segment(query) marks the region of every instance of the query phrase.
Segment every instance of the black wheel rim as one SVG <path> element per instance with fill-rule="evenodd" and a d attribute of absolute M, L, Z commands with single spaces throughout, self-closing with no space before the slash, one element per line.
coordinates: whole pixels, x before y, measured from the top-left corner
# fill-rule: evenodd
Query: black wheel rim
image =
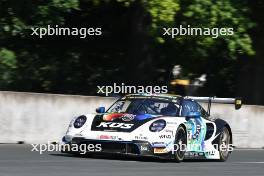
<path fill-rule="evenodd" d="M 179 158 L 183 158 L 186 150 L 186 138 L 185 131 L 181 129 L 177 132 L 175 144 L 177 145 L 176 147 L 177 151 L 176 149 L 176 154 Z"/>
<path fill-rule="evenodd" d="M 224 129 L 221 136 L 220 141 L 220 146 L 221 144 L 220 149 L 221 153 L 224 158 L 227 158 L 229 154 L 230 137 L 230 136 L 229 132 L 227 128 L 224 128 Z"/>

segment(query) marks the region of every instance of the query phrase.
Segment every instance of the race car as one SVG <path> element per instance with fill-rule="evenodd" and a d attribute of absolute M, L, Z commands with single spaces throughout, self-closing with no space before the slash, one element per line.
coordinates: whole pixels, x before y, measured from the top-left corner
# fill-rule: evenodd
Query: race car
<path fill-rule="evenodd" d="M 151 94 L 131 94 L 118 99 L 109 109 L 105 110 L 105 107 L 100 107 L 96 109 L 96 113 L 89 114 L 76 117 L 71 121 L 65 136 L 62 138 L 62 144 L 70 146 L 93 145 L 101 149 L 86 152 L 96 152 L 126 154 L 141 156 L 151 156 L 172 159 L 179 163 L 185 159 L 215 159 L 221 161 L 226 161 L 233 149 L 232 144 L 232 131 L 229 124 L 225 121 L 218 118 L 216 119 L 210 116 L 211 103 L 230 103 L 235 104 L 235 109 L 240 109 L 242 102 L 240 98 L 191 97 L 185 97 L 176 95 L 160 94 L 155 95 Z M 73 151 L 70 147 L 61 151 L 67 153 L 80 153 L 80 151 Z M 208 109 L 207 111 L 202 107 L 201 103 L 208 103 Z"/>

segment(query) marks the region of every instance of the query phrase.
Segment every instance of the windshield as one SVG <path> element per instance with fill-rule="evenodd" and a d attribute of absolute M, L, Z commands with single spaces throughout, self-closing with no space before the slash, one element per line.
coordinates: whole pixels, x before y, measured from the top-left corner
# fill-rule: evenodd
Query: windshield
<path fill-rule="evenodd" d="M 127 99 L 123 100 L 119 100 L 111 106 L 107 112 L 110 113 L 120 113 L 139 114 L 148 114 L 159 115 L 174 116 L 178 116 L 179 112 L 179 108 L 180 106 L 176 103 L 169 101 L 162 100 L 158 99 Z"/>

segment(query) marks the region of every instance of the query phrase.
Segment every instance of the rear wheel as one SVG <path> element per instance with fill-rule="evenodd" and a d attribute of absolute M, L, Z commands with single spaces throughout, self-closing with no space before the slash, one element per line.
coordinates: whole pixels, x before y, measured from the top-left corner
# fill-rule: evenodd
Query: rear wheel
<path fill-rule="evenodd" d="M 219 142 L 218 151 L 219 149 L 220 159 L 218 160 L 222 161 L 226 161 L 228 158 L 231 152 L 229 146 L 230 148 L 231 142 L 231 135 L 227 127 L 224 127 L 220 135 Z"/>
<path fill-rule="evenodd" d="M 186 150 L 187 144 L 187 138 L 185 129 L 181 126 L 179 126 L 176 132 L 174 144 L 174 150 L 172 154 L 173 154 L 173 158 L 174 158 L 176 162 L 180 162 L 184 159 L 184 155 Z"/>

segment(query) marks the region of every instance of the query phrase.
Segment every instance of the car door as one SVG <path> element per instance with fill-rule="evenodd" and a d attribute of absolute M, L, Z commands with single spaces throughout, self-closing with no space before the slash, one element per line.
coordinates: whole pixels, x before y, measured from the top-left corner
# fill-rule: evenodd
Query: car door
<path fill-rule="evenodd" d="M 183 100 L 182 105 L 181 116 L 185 116 L 187 121 L 185 125 L 186 125 L 187 129 L 187 151 L 203 151 L 203 143 L 205 138 L 206 130 L 206 125 L 201 117 L 201 115 L 193 117 L 188 117 L 188 114 L 190 114 L 190 112 L 196 112 L 199 114 L 201 114 L 201 108 L 198 103 L 192 100 Z"/>

